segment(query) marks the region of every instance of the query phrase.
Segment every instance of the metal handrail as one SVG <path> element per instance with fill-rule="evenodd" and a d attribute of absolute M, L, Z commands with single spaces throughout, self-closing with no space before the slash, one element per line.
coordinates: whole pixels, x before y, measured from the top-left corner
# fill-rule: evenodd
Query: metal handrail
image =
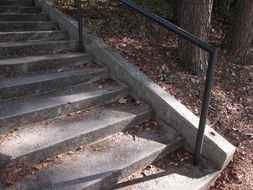
<path fill-rule="evenodd" d="M 206 51 L 209 53 L 209 58 L 207 71 L 204 92 L 203 101 L 201 111 L 200 119 L 198 129 L 197 136 L 194 153 L 193 162 L 195 166 L 199 165 L 201 153 L 202 153 L 204 139 L 204 135 L 207 118 L 210 101 L 212 86 L 213 86 L 214 70 L 215 66 L 217 62 L 218 53 L 218 49 L 206 42 L 200 39 L 194 35 L 186 31 L 170 22 L 159 16 L 147 10 L 142 8 L 135 3 L 130 0 L 121 0 L 121 2 L 134 10 L 162 26 L 163 27 L 175 33 L 186 40 Z M 84 51 L 83 37 L 82 24 L 81 0 L 75 0 L 76 2 L 78 14 L 79 40 L 80 51 Z"/>
<path fill-rule="evenodd" d="M 161 17 L 153 13 L 142 8 L 135 3 L 129 0 L 121 0 L 122 4 L 123 3 L 137 12 L 141 14 L 162 26 L 163 27 L 175 33 L 186 40 L 203 49 L 209 53 L 209 58 L 205 84 L 203 101 L 202 105 L 200 118 L 197 135 L 196 143 L 194 152 L 193 163 L 195 166 L 199 165 L 200 157 L 203 148 L 204 136 L 205 129 L 208 112 L 210 101 L 211 94 L 211 90 L 213 85 L 214 71 L 215 66 L 217 62 L 218 53 L 218 49 L 214 47 L 208 43 L 202 40 L 190 33 L 177 26 Z"/>

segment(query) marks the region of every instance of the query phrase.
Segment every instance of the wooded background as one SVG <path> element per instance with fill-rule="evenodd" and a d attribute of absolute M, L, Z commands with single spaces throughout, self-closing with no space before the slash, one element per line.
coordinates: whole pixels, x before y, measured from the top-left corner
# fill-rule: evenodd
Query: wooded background
<path fill-rule="evenodd" d="M 157 8 L 161 12 L 170 12 L 174 14 L 174 22 L 186 30 L 203 40 L 208 41 L 208 37 L 211 29 L 212 17 L 218 18 L 223 22 L 230 25 L 230 28 L 226 35 L 220 48 L 225 51 L 228 59 L 232 62 L 238 64 L 243 64 L 248 54 L 249 49 L 252 45 L 253 35 L 253 0 L 176 0 L 134 0 L 139 4 Z M 208 56 L 204 51 L 179 38 L 178 49 L 178 55 L 183 66 L 188 69 L 189 72 L 195 75 L 200 75 L 205 73 L 207 68 L 207 62 Z M 56 5 L 65 6 L 70 6 L 74 4 L 74 0 L 53 0 Z M 97 6 L 98 0 L 82 1 L 89 4 L 92 7 Z"/>

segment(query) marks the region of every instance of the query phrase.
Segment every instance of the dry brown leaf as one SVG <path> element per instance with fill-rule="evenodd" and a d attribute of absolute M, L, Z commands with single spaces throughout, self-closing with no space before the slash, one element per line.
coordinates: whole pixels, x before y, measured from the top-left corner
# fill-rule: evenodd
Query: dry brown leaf
<path fill-rule="evenodd" d="M 64 156 L 61 154 L 56 156 L 57 159 L 60 159 Z"/>
<path fill-rule="evenodd" d="M 118 103 L 122 104 L 126 104 L 127 103 L 127 99 L 125 98 L 120 98 L 118 101 Z"/>
<path fill-rule="evenodd" d="M 84 146 L 81 146 L 77 148 L 77 151 L 84 150 Z"/>
<path fill-rule="evenodd" d="M 73 155 L 75 153 L 72 151 L 68 151 L 67 154 L 69 155 Z"/>
<path fill-rule="evenodd" d="M 101 151 L 103 148 L 101 146 L 95 145 L 93 146 L 92 147 L 93 151 Z"/>

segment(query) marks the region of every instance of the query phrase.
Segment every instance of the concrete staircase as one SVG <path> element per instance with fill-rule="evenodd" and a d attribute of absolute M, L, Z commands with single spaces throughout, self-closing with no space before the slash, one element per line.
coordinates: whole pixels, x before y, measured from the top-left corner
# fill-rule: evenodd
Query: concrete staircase
<path fill-rule="evenodd" d="M 132 95 L 128 86 L 110 78 L 109 70 L 95 63 L 89 53 L 77 53 L 77 40 L 69 38 L 68 33 L 58 27 L 56 23 L 50 21 L 48 15 L 44 14 L 40 9 L 33 6 L 32 0 L 0 0 L 0 7 L 0 155 L 0 178 L 1 182 L 0 189 L 100 189 L 109 188 L 128 176 L 140 170 L 151 163 L 182 146 L 182 138 L 171 128 L 167 126 L 166 131 L 153 120 L 154 115 L 150 106 Z"/>

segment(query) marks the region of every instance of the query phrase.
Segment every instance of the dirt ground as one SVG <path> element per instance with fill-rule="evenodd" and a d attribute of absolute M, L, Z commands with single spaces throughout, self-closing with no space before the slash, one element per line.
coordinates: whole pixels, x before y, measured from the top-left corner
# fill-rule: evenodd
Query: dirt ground
<path fill-rule="evenodd" d="M 173 95 L 197 115 L 200 115 L 200 107 L 202 102 L 204 78 L 191 75 L 187 72 L 179 61 L 177 55 L 177 37 L 173 34 L 165 30 L 141 16 L 133 12 L 115 0 L 100 0 L 98 6 L 91 7 L 84 5 L 85 21 L 85 26 L 89 28 L 105 41 L 108 44 L 117 50 L 122 55 L 136 65 L 146 74 L 162 87 L 166 91 Z M 253 186 L 253 110 L 253 58 L 253 47 L 248 60 L 244 65 L 236 65 L 227 61 L 221 49 L 219 59 L 216 69 L 214 86 L 212 94 L 209 116 L 209 124 L 218 132 L 237 147 L 237 151 L 232 162 L 228 166 L 210 190 L 226 189 L 237 190 L 250 190 Z M 219 47 L 228 28 L 229 27 L 214 18 L 213 20 L 210 39 L 210 43 Z M 75 17 L 75 11 L 70 7 L 66 7 L 62 10 Z M 171 15 L 165 15 L 167 19 L 172 19 Z"/>

